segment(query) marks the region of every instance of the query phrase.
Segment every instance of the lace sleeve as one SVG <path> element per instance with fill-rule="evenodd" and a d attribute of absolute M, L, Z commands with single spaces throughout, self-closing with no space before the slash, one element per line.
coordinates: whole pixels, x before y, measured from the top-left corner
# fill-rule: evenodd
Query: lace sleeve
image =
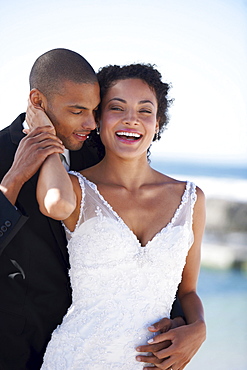
<path fill-rule="evenodd" d="M 73 235 L 74 233 L 78 228 L 84 221 L 83 213 L 85 194 L 85 186 L 83 177 L 79 172 L 73 171 L 69 171 L 69 174 L 71 174 L 77 177 L 81 188 L 82 193 L 82 197 L 80 206 L 80 210 L 79 217 L 76 224 L 74 231 L 70 231 L 62 221 L 62 224 L 65 230 L 67 240 L 69 241 Z"/>

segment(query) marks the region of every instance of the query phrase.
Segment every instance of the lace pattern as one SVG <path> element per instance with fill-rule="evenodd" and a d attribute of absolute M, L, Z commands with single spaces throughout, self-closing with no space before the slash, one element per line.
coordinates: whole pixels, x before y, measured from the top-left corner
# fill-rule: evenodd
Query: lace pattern
<path fill-rule="evenodd" d="M 172 220 L 143 247 L 135 235 L 106 201 L 98 191 L 97 186 L 78 173 L 73 172 L 79 179 L 83 194 L 79 219 L 73 232 L 66 230 L 69 240 L 68 246 L 71 267 L 70 275 L 73 292 L 73 302 L 62 323 L 54 332 L 46 352 L 42 369 L 77 370 L 102 370 L 103 368 L 121 370 L 143 370 L 143 364 L 136 361 L 136 346 L 146 343 L 153 335 L 147 330 L 148 326 L 156 322 L 163 317 L 169 317 L 177 288 L 180 282 L 188 251 L 193 241 L 192 222 L 193 209 L 196 199 L 196 189 L 194 184 L 187 182 L 181 203 L 175 212 Z"/>

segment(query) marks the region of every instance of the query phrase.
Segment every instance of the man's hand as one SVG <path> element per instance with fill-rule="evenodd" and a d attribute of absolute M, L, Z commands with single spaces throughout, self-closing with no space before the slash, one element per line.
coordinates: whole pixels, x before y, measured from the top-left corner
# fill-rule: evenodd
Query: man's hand
<path fill-rule="evenodd" d="M 156 366 L 148 367 L 149 366 L 144 367 L 145 370 L 158 369 L 168 370 L 172 367 L 173 370 L 183 370 L 198 350 L 205 339 L 205 323 L 197 323 L 189 325 L 183 325 L 184 322 L 182 318 L 177 318 L 173 320 L 163 319 L 158 323 L 154 324 L 155 325 L 148 330 L 155 332 L 159 327 L 160 334 L 153 338 L 152 342 L 150 341 L 148 345 L 140 346 L 137 349 L 138 352 L 151 352 L 152 354 L 147 356 L 141 355 L 136 356 L 138 361 L 154 364 Z M 182 326 L 178 325 L 182 324 Z"/>
<path fill-rule="evenodd" d="M 140 345 L 137 349 L 138 352 L 148 352 L 153 354 L 147 355 L 141 355 L 137 356 L 137 360 L 143 362 L 157 364 L 162 363 L 163 360 L 156 357 L 154 354 L 155 353 L 167 348 L 171 345 L 171 341 L 170 340 L 166 340 L 156 344 L 149 344 L 141 346 Z M 164 333 L 172 329 L 182 325 L 185 325 L 185 321 L 180 317 L 179 317 L 172 319 L 164 318 L 159 321 L 148 328 L 149 332 L 157 332 Z"/>
<path fill-rule="evenodd" d="M 40 127 L 33 130 L 25 137 L 20 142 L 17 151 L 16 151 L 13 163 L 10 169 L 1 182 L 0 189 L 2 191 L 12 204 L 15 204 L 16 199 L 23 184 L 31 178 L 38 170 L 44 161 L 50 154 L 57 153 L 63 153 L 64 147 L 60 139 L 53 134 L 54 130 L 51 126 L 45 126 L 44 127 Z"/>
<path fill-rule="evenodd" d="M 55 129 L 52 123 L 46 114 L 41 107 L 39 108 L 35 108 L 31 102 L 29 97 L 28 102 L 28 104 L 26 114 L 26 121 L 29 127 L 29 130 L 25 130 L 26 134 L 27 133 L 34 129 L 40 127 L 49 126 L 54 130 L 49 132 L 55 135 L 56 135 Z"/>

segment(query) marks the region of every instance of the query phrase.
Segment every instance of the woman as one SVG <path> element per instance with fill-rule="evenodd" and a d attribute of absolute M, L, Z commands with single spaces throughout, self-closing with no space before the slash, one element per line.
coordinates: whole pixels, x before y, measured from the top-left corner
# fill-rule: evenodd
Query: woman
<path fill-rule="evenodd" d="M 48 216 L 63 221 L 67 235 L 71 266 L 70 275 L 73 292 L 73 303 L 62 323 L 53 334 L 44 359 L 43 369 L 95 369 L 120 369 L 139 370 L 144 367 L 136 360 L 143 360 L 135 349 L 147 342 L 153 343 L 172 338 L 172 331 L 153 337 L 148 328 L 152 323 L 169 314 L 177 291 L 190 330 L 205 330 L 202 304 L 196 292 L 200 261 L 200 249 L 205 220 L 204 193 L 192 183 L 179 181 L 162 174 L 151 168 L 147 155 L 151 142 L 159 136 L 167 123 L 168 92 L 169 86 L 161 81 L 161 76 L 151 65 L 139 65 L 104 67 L 98 74 L 102 100 L 99 115 L 98 129 L 105 153 L 100 163 L 79 173 L 66 173 L 57 154 L 51 155 L 41 169 L 37 191 L 37 196 L 41 211 Z M 170 353 L 168 348 L 167 358 L 160 368 L 176 370 L 185 368 L 186 362 Z"/>

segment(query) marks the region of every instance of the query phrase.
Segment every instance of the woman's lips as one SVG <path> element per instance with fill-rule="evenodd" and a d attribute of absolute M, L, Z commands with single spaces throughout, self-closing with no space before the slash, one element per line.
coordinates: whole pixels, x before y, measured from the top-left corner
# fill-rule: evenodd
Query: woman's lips
<path fill-rule="evenodd" d="M 117 138 L 121 141 L 125 142 L 132 143 L 136 142 L 140 140 L 142 136 L 140 133 L 131 131 L 117 131 L 116 134 Z"/>

